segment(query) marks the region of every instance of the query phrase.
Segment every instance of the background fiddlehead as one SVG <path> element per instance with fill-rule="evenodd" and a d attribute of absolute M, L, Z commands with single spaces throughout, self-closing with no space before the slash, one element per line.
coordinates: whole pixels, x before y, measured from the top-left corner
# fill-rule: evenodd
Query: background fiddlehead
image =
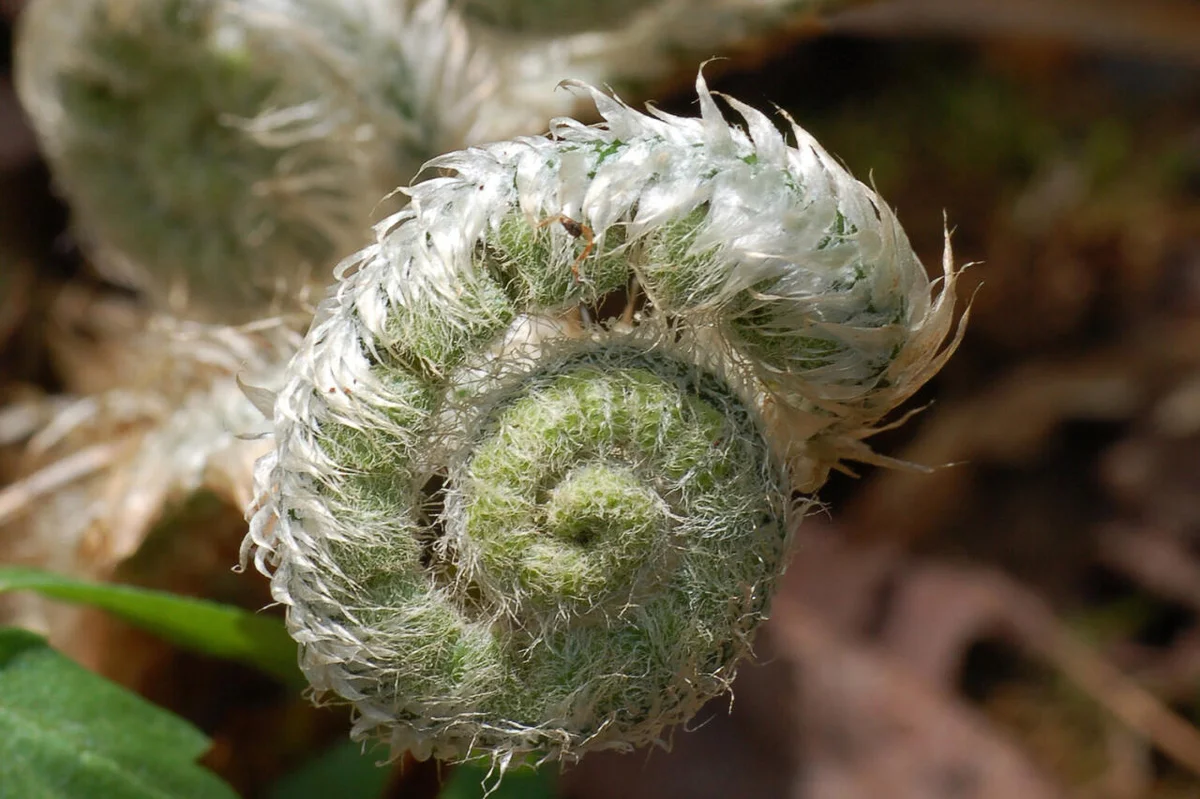
<path fill-rule="evenodd" d="M 329 264 L 353 251 L 385 193 L 411 179 L 425 160 L 470 138 L 482 70 L 438 0 L 416 4 L 369 0 L 35 0 L 22 15 L 17 60 L 18 88 L 61 189 L 71 202 L 75 223 L 106 273 L 147 291 L 160 307 L 189 318 L 239 323 L 291 305 L 310 280 L 324 285 Z"/>

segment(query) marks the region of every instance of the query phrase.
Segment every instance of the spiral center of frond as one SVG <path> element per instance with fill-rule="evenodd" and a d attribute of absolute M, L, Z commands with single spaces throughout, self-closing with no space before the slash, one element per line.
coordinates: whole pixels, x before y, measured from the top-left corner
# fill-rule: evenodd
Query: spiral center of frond
<path fill-rule="evenodd" d="M 687 364 L 630 352 L 623 357 L 586 355 L 548 374 L 537 375 L 521 384 L 520 395 L 503 403 L 484 428 L 472 455 L 454 480 L 449 509 L 461 517 L 461 530 L 451 541 L 464 573 L 488 601 L 525 627 L 547 625 L 558 619 L 598 612 L 615 615 L 675 580 L 674 570 L 687 563 L 686 551 L 701 544 L 716 531 L 735 536 L 738 520 L 746 537 L 755 534 L 756 519 L 738 515 L 738 508 L 753 509 L 773 490 L 765 446 L 744 446 L 758 438 L 747 413 L 711 378 L 689 377 Z"/>

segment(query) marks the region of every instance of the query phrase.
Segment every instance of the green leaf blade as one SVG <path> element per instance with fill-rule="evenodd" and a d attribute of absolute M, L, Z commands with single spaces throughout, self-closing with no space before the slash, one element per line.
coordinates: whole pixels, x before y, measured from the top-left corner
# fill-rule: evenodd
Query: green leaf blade
<path fill-rule="evenodd" d="M 42 638 L 23 630 L 0 627 L 0 799 L 237 799 L 231 788 L 195 762 L 209 747 L 209 739 L 188 723 L 83 668 L 51 649 Z"/>
<path fill-rule="evenodd" d="M 247 664 L 267 672 L 295 688 L 307 685 L 297 665 L 296 646 L 278 620 L 219 603 L 124 585 L 87 582 L 35 569 L 3 566 L 0 570 L 0 592 L 30 590 L 49 598 L 99 608 L 186 649 Z"/>
<path fill-rule="evenodd" d="M 382 796 L 391 777 L 392 769 L 381 765 L 387 754 L 347 740 L 312 758 L 276 783 L 267 794 L 267 799 L 329 799 L 342 796 L 358 799 L 375 799 Z"/>
<path fill-rule="evenodd" d="M 456 767 L 439 794 L 439 799 L 554 799 L 558 796 L 554 773 L 547 769 L 534 769 L 527 767 L 515 767 L 504 775 L 497 786 L 498 776 L 485 767 L 472 762 Z"/>

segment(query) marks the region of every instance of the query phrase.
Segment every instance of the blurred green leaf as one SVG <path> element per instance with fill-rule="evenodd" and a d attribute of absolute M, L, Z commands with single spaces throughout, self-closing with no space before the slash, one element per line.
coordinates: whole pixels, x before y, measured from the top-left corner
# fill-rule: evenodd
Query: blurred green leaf
<path fill-rule="evenodd" d="M 357 799 L 374 799 L 382 795 L 391 776 L 391 769 L 379 764 L 386 756 L 378 750 L 362 751 L 362 745 L 347 741 L 328 750 L 279 781 L 267 795 L 267 799 L 328 799 L 333 796 Z M 495 786 L 496 775 L 489 775 L 486 767 L 473 764 L 454 766 L 439 795 L 439 799 L 521 799 L 553 799 L 557 797 L 554 776 L 528 767 L 516 767 L 506 773 L 498 788 L 488 794 L 488 788 Z"/>
<path fill-rule="evenodd" d="M 0 799 L 237 799 L 233 789 L 195 762 L 209 747 L 209 740 L 190 724 L 84 669 L 50 648 L 42 638 L 23 630 L 0 627 Z"/>
<path fill-rule="evenodd" d="M 392 771 L 379 763 L 386 757 L 369 748 L 365 753 L 361 744 L 347 741 L 328 750 L 277 782 L 267 795 L 269 799 L 330 799 L 335 796 L 350 799 L 373 799 L 382 795 Z"/>
<path fill-rule="evenodd" d="M 489 775 L 487 767 L 470 763 L 456 767 L 439 795 L 439 799 L 494 799 L 555 799 L 557 795 L 554 775 L 546 770 L 536 770 L 526 767 L 513 768 L 505 774 L 499 786 L 495 788 L 496 774 Z"/>
<path fill-rule="evenodd" d="M 297 666 L 296 646 L 280 621 L 248 612 L 232 606 L 132 586 L 89 582 L 29 568 L 3 567 L 0 571 L 0 592 L 30 590 L 52 599 L 88 605 L 102 609 L 184 648 L 250 665 L 271 674 L 290 685 L 299 687 L 307 684 Z"/>

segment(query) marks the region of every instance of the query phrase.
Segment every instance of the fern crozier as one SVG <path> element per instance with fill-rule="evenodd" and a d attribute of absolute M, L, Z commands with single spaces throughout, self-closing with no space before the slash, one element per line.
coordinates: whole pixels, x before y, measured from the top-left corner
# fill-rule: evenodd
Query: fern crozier
<path fill-rule="evenodd" d="M 731 99 L 747 129 L 728 124 L 700 76 L 700 119 L 637 111 L 587 86 L 605 122 L 595 127 L 557 119 L 550 137 L 521 138 L 442 156 L 429 164 L 449 173 L 409 188 L 410 206 L 377 228 L 377 242 L 344 264 L 274 404 L 276 449 L 260 462 L 245 556 L 270 576 L 315 688 L 353 703 L 359 714 L 355 734 L 387 737 L 396 751 L 450 759 L 489 755 L 502 766 L 521 753 L 570 759 L 590 750 L 663 742 L 664 731 L 728 688 L 783 569 L 797 491 L 813 491 L 843 456 L 869 457 L 861 438 L 939 366 L 950 321 L 955 272 L 948 265 L 942 293 L 931 298 L 930 282 L 890 210 L 793 124 L 791 145 L 764 115 Z"/>

